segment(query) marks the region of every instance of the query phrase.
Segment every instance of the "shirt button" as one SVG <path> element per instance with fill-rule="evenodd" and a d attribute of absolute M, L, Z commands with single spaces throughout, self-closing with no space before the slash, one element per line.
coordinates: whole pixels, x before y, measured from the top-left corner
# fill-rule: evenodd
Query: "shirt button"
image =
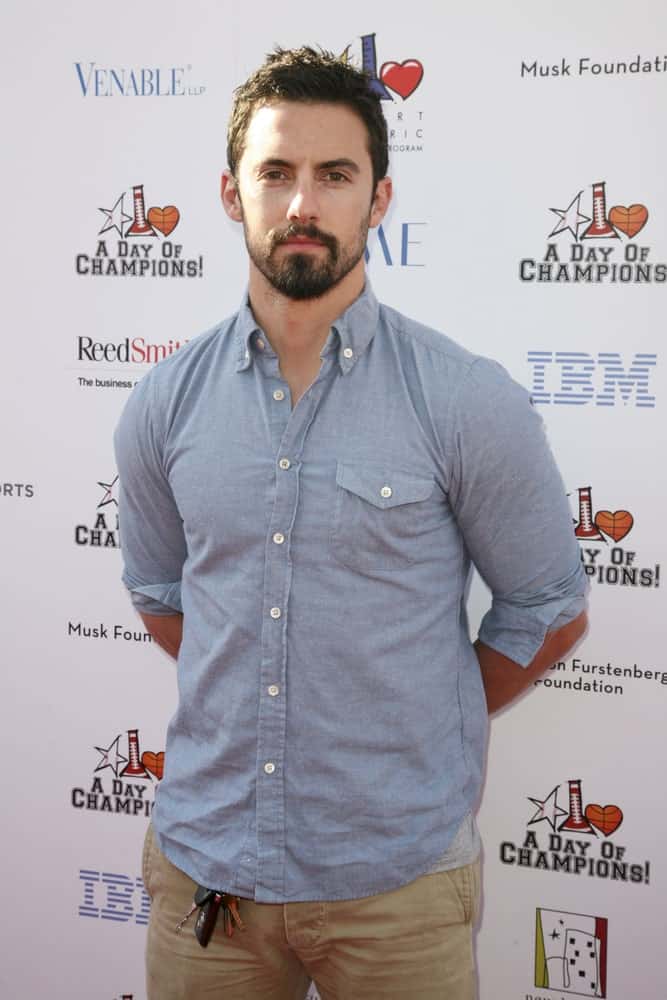
<path fill-rule="evenodd" d="M 268 690 L 268 694 L 272 697 L 278 696 L 279 692 L 279 687 L 276 685 L 270 685 L 267 690 Z"/>
<path fill-rule="evenodd" d="M 285 393 L 282 389 L 278 389 L 273 392 L 273 396 L 274 400 L 278 401 L 282 401 L 285 397 Z"/>
<path fill-rule="evenodd" d="M 283 544 L 285 540 L 285 536 L 280 532 L 276 532 L 273 536 L 273 542 L 279 545 Z"/>
<path fill-rule="evenodd" d="M 286 470 L 290 468 L 291 464 L 289 458 L 281 458 L 279 461 L 279 466 L 282 470 Z"/>
<path fill-rule="evenodd" d="M 392 490 L 390 486 L 386 485 L 381 488 L 380 493 L 383 498 L 390 498 L 392 495 Z"/>
<path fill-rule="evenodd" d="M 351 359 L 353 356 L 353 350 L 349 347 L 347 347 L 343 349 L 343 356 L 348 359 Z"/>
<path fill-rule="evenodd" d="M 256 341 L 256 345 L 259 350 L 262 351 L 265 349 L 265 341 L 258 337 Z"/>
<path fill-rule="evenodd" d="M 281 609 L 277 607 L 272 607 L 270 610 L 270 616 L 274 619 L 278 620 L 281 616 Z"/>
<path fill-rule="evenodd" d="M 275 764 L 272 762 L 267 762 L 264 766 L 264 770 L 266 774 L 273 774 L 275 771 Z"/>

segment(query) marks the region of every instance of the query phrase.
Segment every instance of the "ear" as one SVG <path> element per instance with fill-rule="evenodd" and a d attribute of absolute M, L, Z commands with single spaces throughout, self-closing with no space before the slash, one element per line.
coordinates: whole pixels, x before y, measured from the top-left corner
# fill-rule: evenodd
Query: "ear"
<path fill-rule="evenodd" d="M 243 218 L 242 207 L 237 182 L 230 170 L 225 170 L 222 175 L 221 180 L 221 198 L 224 209 L 227 215 L 234 221 L 241 222 Z"/>
<path fill-rule="evenodd" d="M 371 210 L 369 224 L 371 228 L 377 227 L 382 221 L 388 209 L 392 195 L 392 181 L 388 176 L 378 181 L 374 197 L 371 206 Z"/>

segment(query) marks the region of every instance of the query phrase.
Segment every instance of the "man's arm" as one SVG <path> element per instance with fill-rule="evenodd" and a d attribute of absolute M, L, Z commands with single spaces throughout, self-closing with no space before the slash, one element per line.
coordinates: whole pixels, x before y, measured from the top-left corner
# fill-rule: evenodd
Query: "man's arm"
<path fill-rule="evenodd" d="M 492 593 L 492 604 L 482 620 L 475 645 L 490 714 L 509 703 L 573 646 L 586 629 L 585 609 L 588 586 L 574 532 L 566 492 L 547 441 L 544 426 L 526 391 L 513 382 L 497 365 L 478 360 L 460 382 L 449 445 L 450 461 L 449 499 L 473 563 Z"/>
<path fill-rule="evenodd" d="M 147 629 L 158 644 L 173 656 L 177 655 L 181 637 L 181 575 L 187 552 L 183 523 L 165 471 L 161 428 L 164 422 L 151 378 L 154 370 L 141 380 L 130 395 L 115 433 L 116 462 L 120 480 L 118 504 L 124 566 L 123 581 L 131 594 L 134 606 L 142 616 Z"/>
<path fill-rule="evenodd" d="M 154 615 L 141 613 L 141 617 L 147 630 L 155 642 L 165 651 L 176 660 L 182 640 L 183 615 L 179 613 L 168 615 Z"/>
<path fill-rule="evenodd" d="M 478 639 L 474 645 L 479 662 L 486 696 L 489 714 L 498 711 L 531 685 L 541 674 L 569 651 L 582 636 L 587 626 L 587 616 L 584 610 L 575 619 L 558 629 L 547 633 L 544 643 L 527 667 L 523 667 L 485 644 Z"/>

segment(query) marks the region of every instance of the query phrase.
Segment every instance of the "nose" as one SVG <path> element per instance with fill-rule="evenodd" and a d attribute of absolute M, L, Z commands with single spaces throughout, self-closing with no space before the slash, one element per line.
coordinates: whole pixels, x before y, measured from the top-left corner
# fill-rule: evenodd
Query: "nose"
<path fill-rule="evenodd" d="M 298 178 L 287 211 L 287 216 L 290 221 L 312 222 L 319 218 L 319 207 L 316 189 L 312 179 Z"/>

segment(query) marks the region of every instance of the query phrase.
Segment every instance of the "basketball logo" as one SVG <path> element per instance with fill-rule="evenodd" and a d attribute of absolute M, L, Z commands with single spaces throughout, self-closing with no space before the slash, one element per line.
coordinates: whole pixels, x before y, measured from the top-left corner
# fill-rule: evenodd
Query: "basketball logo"
<path fill-rule="evenodd" d="M 606 510 L 600 510 L 593 517 L 592 506 L 591 486 L 578 488 L 579 517 L 574 530 L 576 538 L 583 541 L 599 540 L 603 542 L 605 534 L 615 542 L 618 542 L 628 535 L 632 528 L 634 523 L 633 515 L 627 510 L 618 510 L 613 512 Z"/>
<path fill-rule="evenodd" d="M 628 207 L 622 206 L 613 206 L 609 213 L 609 220 L 612 225 L 630 238 L 634 238 L 644 227 L 648 219 L 648 212 L 647 207 L 641 204 L 634 204 Z"/>

